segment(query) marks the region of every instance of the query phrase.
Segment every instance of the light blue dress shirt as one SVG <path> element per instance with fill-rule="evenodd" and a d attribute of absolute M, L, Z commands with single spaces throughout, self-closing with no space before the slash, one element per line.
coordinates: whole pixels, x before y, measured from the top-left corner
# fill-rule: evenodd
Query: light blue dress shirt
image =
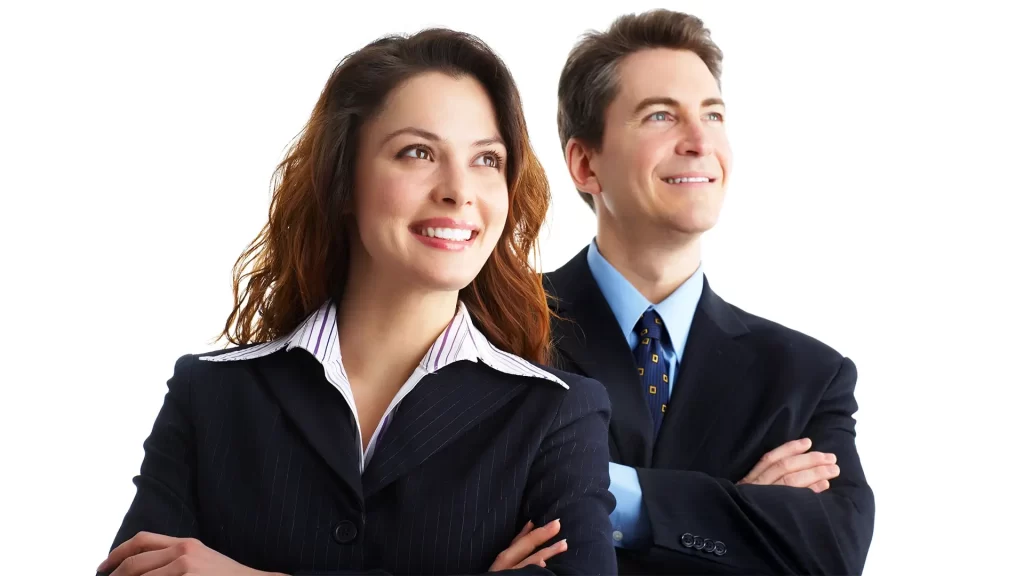
<path fill-rule="evenodd" d="M 595 241 L 591 241 L 587 255 L 588 265 L 598 286 L 609 305 L 631 349 L 637 345 L 638 337 L 633 328 L 643 314 L 651 307 L 660 315 L 667 333 L 668 343 L 663 343 L 668 364 L 669 392 L 671 396 L 696 308 L 703 290 L 703 271 L 700 265 L 693 275 L 662 302 L 653 305 L 617 270 L 600 253 Z M 611 516 L 615 547 L 640 548 L 650 545 L 650 522 L 643 505 L 641 489 L 636 469 L 611 462 L 610 467 L 610 490 L 616 499 L 616 507 Z"/>

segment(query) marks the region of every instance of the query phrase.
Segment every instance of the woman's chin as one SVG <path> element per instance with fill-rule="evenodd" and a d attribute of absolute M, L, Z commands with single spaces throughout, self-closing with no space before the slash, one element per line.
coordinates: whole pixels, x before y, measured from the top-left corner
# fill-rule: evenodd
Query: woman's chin
<path fill-rule="evenodd" d="M 458 292 L 470 285 L 477 275 L 478 271 L 471 272 L 473 273 L 458 271 L 442 271 L 436 269 L 432 270 L 418 270 L 414 282 L 426 291 L 435 292 Z"/>

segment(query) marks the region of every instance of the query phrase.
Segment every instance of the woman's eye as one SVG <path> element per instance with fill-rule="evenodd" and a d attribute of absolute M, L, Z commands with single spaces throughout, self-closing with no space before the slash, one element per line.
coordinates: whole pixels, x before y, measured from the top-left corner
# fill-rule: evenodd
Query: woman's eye
<path fill-rule="evenodd" d="M 483 166 L 500 169 L 502 162 L 501 157 L 494 153 L 487 153 L 480 156 L 474 161 L 474 165 Z"/>
<path fill-rule="evenodd" d="M 400 154 L 401 157 L 405 157 L 423 160 L 432 160 L 432 156 L 429 150 L 421 146 L 414 146 L 404 149 Z"/>
<path fill-rule="evenodd" d="M 717 112 L 712 112 L 707 114 L 707 117 L 711 120 L 718 122 L 720 122 L 724 120 L 724 118 L 722 114 Z"/>
<path fill-rule="evenodd" d="M 669 113 L 664 111 L 656 112 L 648 116 L 648 120 L 659 122 L 666 121 L 670 119 Z"/>

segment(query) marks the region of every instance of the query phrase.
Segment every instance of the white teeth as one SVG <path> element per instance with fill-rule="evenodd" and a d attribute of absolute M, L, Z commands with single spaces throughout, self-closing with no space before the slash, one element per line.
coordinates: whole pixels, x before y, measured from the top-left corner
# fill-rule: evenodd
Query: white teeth
<path fill-rule="evenodd" d="M 437 228 L 432 228 L 428 227 L 421 230 L 422 235 L 433 238 L 439 238 L 452 241 L 468 241 L 472 235 L 472 231 L 465 229 Z"/>
<path fill-rule="evenodd" d="M 710 182 L 710 179 L 706 177 L 686 177 L 682 178 L 667 178 L 662 180 L 666 182 L 671 184 L 692 183 L 706 183 Z"/>

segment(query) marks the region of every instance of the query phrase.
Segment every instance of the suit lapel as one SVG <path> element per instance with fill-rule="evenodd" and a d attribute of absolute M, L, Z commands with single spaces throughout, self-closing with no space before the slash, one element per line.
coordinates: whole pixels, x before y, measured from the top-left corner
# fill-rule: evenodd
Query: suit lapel
<path fill-rule="evenodd" d="M 585 249 L 560 269 L 548 275 L 548 288 L 556 314 L 565 318 L 556 318 L 553 323 L 553 334 L 556 348 L 574 362 L 586 375 L 603 383 L 609 394 L 614 413 L 610 426 L 611 439 L 618 451 L 624 465 L 648 467 L 651 461 L 653 446 L 653 421 L 646 405 L 632 353 L 609 306 L 589 269 Z"/>
<path fill-rule="evenodd" d="M 309 353 L 299 348 L 289 352 L 282 350 L 250 362 L 253 370 L 266 384 L 278 401 L 284 413 L 317 453 L 323 458 L 328 466 L 352 492 L 355 502 L 362 502 L 362 484 L 359 471 L 359 458 L 355 428 L 352 423 L 351 411 L 340 393 L 327 381 L 321 364 Z"/>
<path fill-rule="evenodd" d="M 469 431 L 531 385 L 545 385 L 526 382 L 524 378 L 508 376 L 476 362 L 458 361 L 446 367 L 438 373 L 425 376 L 405 398 L 393 414 L 392 419 L 378 441 L 378 445 L 363 474 L 363 486 L 365 498 L 369 498 L 386 486 L 410 471 Z"/>
<path fill-rule="evenodd" d="M 716 295 L 705 280 L 703 292 L 696 311 L 684 352 L 681 369 L 674 385 L 669 407 L 654 450 L 653 465 L 657 467 L 688 469 L 731 405 L 731 399 L 735 398 L 749 379 L 747 374 L 754 357 L 753 352 L 736 339 L 747 332 L 747 328 L 727 304 Z"/>

